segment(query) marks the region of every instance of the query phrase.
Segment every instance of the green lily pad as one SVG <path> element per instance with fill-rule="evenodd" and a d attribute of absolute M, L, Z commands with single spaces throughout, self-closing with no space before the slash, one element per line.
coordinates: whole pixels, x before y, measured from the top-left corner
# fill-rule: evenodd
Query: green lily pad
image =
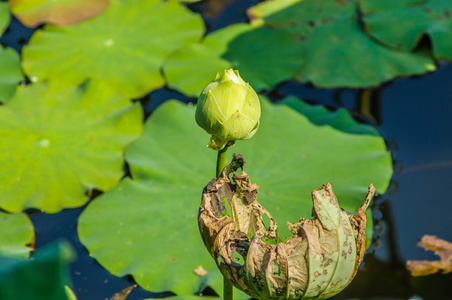
<path fill-rule="evenodd" d="M 396 50 L 383 45 L 366 35 L 360 23 L 357 0 L 344 1 L 330 0 L 319 1 L 313 0 L 291 0 L 289 1 L 270 1 L 259 4 L 249 10 L 249 15 L 253 19 L 252 24 L 261 24 L 266 27 L 275 28 L 288 32 L 299 42 L 303 49 L 303 64 L 296 78 L 303 82 L 310 82 L 319 87 L 345 87 L 358 88 L 376 86 L 395 77 L 419 74 L 435 70 L 435 64 L 433 58 L 421 51 L 412 52 Z"/>
<path fill-rule="evenodd" d="M 139 136 L 142 130 L 143 113 L 140 104 L 132 104 L 125 97 L 115 94 L 105 85 L 94 82 L 79 87 L 66 85 L 55 82 L 46 82 L 18 88 L 14 97 L 6 104 L 0 107 L 0 159 L 2 163 L 0 169 L 0 207 L 6 211 L 18 212 L 26 208 L 36 208 L 52 214 L 62 209 L 81 206 L 88 200 L 88 194 L 91 189 L 107 190 L 116 184 L 123 175 L 123 152 L 125 147 Z"/>
<path fill-rule="evenodd" d="M 386 45 L 399 49 L 408 50 L 415 49 L 423 34 L 427 34 L 431 39 L 433 46 L 433 52 L 436 58 L 452 60 L 452 4 L 450 0 L 402 0 L 398 1 L 384 0 L 378 1 L 360 0 L 360 4 L 366 29 L 370 35 Z"/>
<path fill-rule="evenodd" d="M 252 26 L 248 24 L 238 23 L 213 32 L 206 37 L 201 43 L 193 44 L 180 49 L 170 56 L 164 66 L 164 72 L 169 86 L 191 96 L 198 96 L 206 85 L 211 82 L 213 73 L 230 68 L 239 69 L 241 76 L 252 85 L 255 90 L 270 89 L 277 84 L 294 76 L 302 64 L 300 44 L 291 38 L 290 34 L 272 29 Z M 197 74 L 192 76 L 186 74 Z M 283 50 L 283 55 L 279 52 Z"/>
<path fill-rule="evenodd" d="M 74 255 L 72 248 L 66 243 L 61 242 L 50 246 L 38 251 L 34 256 L 32 260 L 28 260 L 0 257 L 0 278 L 3 278 L 0 282 L 0 299 L 5 300 L 15 300 L 19 299 L 36 300 L 58 300 L 69 299 L 65 286 L 67 285 L 69 280 L 68 275 L 67 264 L 73 259 Z"/>
<path fill-rule="evenodd" d="M 10 7 L 8 2 L 0 2 L 0 36 L 2 35 L 4 31 L 7 27 L 10 22 L 11 18 L 10 11 L 9 12 Z"/>
<path fill-rule="evenodd" d="M 18 83 L 24 79 L 21 69 L 19 54 L 15 50 L 11 48 L 4 48 L 0 45 L 0 102 L 6 103 L 14 94 Z"/>
<path fill-rule="evenodd" d="M 99 16 L 71 26 L 60 27 L 48 25 L 42 30 L 38 30 L 32 37 L 28 46 L 24 47 L 22 64 L 25 72 L 33 83 L 48 78 L 58 78 L 75 84 L 79 84 L 88 78 L 95 78 L 103 80 L 113 89 L 131 98 L 137 98 L 166 84 L 159 70 L 168 55 L 179 48 L 198 41 L 203 33 L 203 22 L 200 16 L 189 11 L 176 1 L 147 0 L 149 1 L 133 0 L 127 1 L 111 0 L 110 6 Z"/>
<path fill-rule="evenodd" d="M 143 136 L 128 148 L 125 154 L 134 180 L 127 178 L 116 187 L 92 201 L 79 218 L 78 229 L 80 240 L 98 262 L 116 276 L 133 275 L 137 283 L 145 289 L 156 292 L 170 290 L 178 294 L 193 294 L 207 285 L 213 286 L 217 292 L 222 283 L 213 260 L 204 248 L 197 225 L 197 214 L 203 187 L 215 176 L 216 152 L 206 148 L 209 137 L 194 121 L 195 108 L 176 101 L 168 101 L 159 107 L 146 122 Z M 341 112 L 323 111 L 323 118 L 317 114 L 315 118 L 319 125 L 287 105 L 274 105 L 263 99 L 262 104 L 262 115 L 259 129 L 254 137 L 248 141 L 240 141 L 228 152 L 243 154 L 248 163 L 246 170 L 253 183 L 260 185 L 259 202 L 267 208 L 279 224 L 284 224 L 288 221 L 297 222 L 300 216 L 309 217 L 312 210 L 311 191 L 330 181 L 342 206 L 352 212 L 358 208 L 367 192 L 367 187 L 372 181 L 380 193 L 385 192 L 392 173 L 392 160 L 383 140 L 373 128 L 350 134 L 334 124 L 340 118 L 344 118 Z M 311 105 L 299 102 L 300 110 Z M 205 272 L 194 272 L 200 265 Z M 350 124 L 352 119 L 349 114 L 345 123 Z"/>
<path fill-rule="evenodd" d="M 16 214 L 10 214 L 0 211 L 0 256 L 4 256 L 24 259 L 28 258 L 30 250 L 33 250 L 34 238 L 34 229 L 32 224 L 27 215 L 22 213 Z"/>
<path fill-rule="evenodd" d="M 33 0 L 9 0 L 11 6 L 11 10 L 15 17 L 19 19 L 22 24 L 29 27 L 33 27 L 45 23 L 51 23 L 57 25 L 67 25 L 74 24 L 98 14 L 105 10 L 109 4 L 109 0 L 57 0 L 43 0 L 39 1 Z"/>
<path fill-rule="evenodd" d="M 168 58 L 163 67 L 163 71 L 168 83 L 169 87 L 180 91 L 187 95 L 197 97 L 202 91 L 212 80 L 212 76 L 219 70 L 224 70 L 232 68 L 231 64 L 226 60 L 221 58 L 221 54 L 225 52 L 228 44 L 235 36 L 245 31 L 249 28 L 247 24 L 235 24 L 213 32 L 207 35 L 201 43 L 191 44 L 176 51 Z M 187 74 L 196 74 L 196 76 L 187 76 Z"/>

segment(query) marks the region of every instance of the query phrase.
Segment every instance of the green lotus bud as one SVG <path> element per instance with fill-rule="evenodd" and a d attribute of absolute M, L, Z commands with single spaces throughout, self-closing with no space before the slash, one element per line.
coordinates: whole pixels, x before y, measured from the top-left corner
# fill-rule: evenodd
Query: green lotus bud
<path fill-rule="evenodd" d="M 339 207 L 338 202 L 330 184 L 326 184 L 312 192 L 313 208 L 313 219 L 302 218 L 296 223 L 287 223 L 292 236 L 284 239 L 279 238 L 277 223 L 266 209 L 257 202 L 258 184 L 252 184 L 246 172 L 236 173 L 239 169 L 243 170 L 245 162 L 241 155 L 234 154 L 233 160 L 223 171 L 220 177 L 211 181 L 204 189 L 198 217 L 199 228 L 206 247 L 224 276 L 237 288 L 257 299 L 272 300 L 326 299 L 338 293 L 348 285 L 356 274 L 364 255 L 366 244 L 365 230 L 367 219 L 365 211 L 375 192 L 373 185 L 370 186 L 363 205 L 359 209 L 356 215 L 349 214 Z M 265 224 L 263 216 L 266 215 L 269 223 Z"/>
<path fill-rule="evenodd" d="M 222 73 L 218 73 L 214 81 L 209 84 L 203 91 L 199 97 L 195 116 L 197 124 L 201 127 L 208 133 L 212 135 L 211 139 L 207 147 L 216 150 L 222 150 L 226 145 L 231 146 L 237 140 L 245 140 L 252 137 L 259 127 L 260 112 L 260 104 L 258 96 L 251 86 L 242 79 L 237 70 L 228 69 Z"/>

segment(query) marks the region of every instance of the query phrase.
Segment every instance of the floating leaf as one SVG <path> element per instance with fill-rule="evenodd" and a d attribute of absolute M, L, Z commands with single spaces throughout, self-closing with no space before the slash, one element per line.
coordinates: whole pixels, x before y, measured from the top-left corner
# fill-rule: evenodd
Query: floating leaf
<path fill-rule="evenodd" d="M 0 282 L 0 299 L 5 300 L 15 300 L 19 299 L 36 300 L 59 300 L 68 299 L 67 293 L 65 287 L 68 283 L 67 263 L 73 259 L 74 255 L 71 247 L 66 243 L 59 243 L 48 247 L 39 251 L 34 255 L 32 260 L 25 260 L 0 257 L 0 278 L 3 278 Z"/>
<path fill-rule="evenodd" d="M 33 27 L 45 23 L 51 23 L 57 25 L 68 25 L 77 23 L 85 19 L 95 16 L 105 10 L 109 4 L 109 0 L 57 0 L 43 0 L 39 1 L 33 0 L 9 0 L 11 6 L 11 10 L 15 17 L 19 19 L 22 24 L 29 27 Z"/>
<path fill-rule="evenodd" d="M 20 214 L 10 214 L 0 211 L 0 256 L 4 256 L 18 258 L 28 258 L 29 252 L 33 250 L 34 238 L 34 231 L 33 226 L 26 214 L 18 213 Z"/>
<path fill-rule="evenodd" d="M 213 79 L 212 75 L 219 71 L 231 68 L 240 69 L 241 76 L 247 80 L 256 91 L 263 89 L 270 89 L 275 85 L 294 76 L 302 63 L 302 54 L 299 43 L 291 38 L 291 36 L 287 33 L 267 28 L 257 28 L 248 24 L 238 23 L 210 33 L 200 44 L 193 44 L 180 49 L 173 54 L 164 65 L 164 72 L 169 86 L 191 96 L 198 96 L 206 85 Z M 196 74 L 196 76 L 187 76 L 187 74 Z"/>
<path fill-rule="evenodd" d="M 223 171 L 219 178 L 212 179 L 204 189 L 198 219 L 200 230 L 206 247 L 221 271 L 236 287 L 257 299 L 325 299 L 337 294 L 349 284 L 357 272 L 365 252 L 366 242 L 365 230 L 367 218 L 365 212 L 375 192 L 374 186 L 370 185 L 368 193 L 363 204 L 356 215 L 348 214 L 340 207 L 330 184 L 326 184 L 312 192 L 313 210 L 313 219 L 302 218 L 296 223 L 287 223 L 293 236 L 284 241 L 280 240 L 277 224 L 267 210 L 257 201 L 258 185 L 253 183 L 245 172 L 237 173 L 238 168 L 244 170 L 245 162 L 243 156 L 234 154 L 233 160 Z M 264 216 L 268 218 L 270 223 L 265 225 Z"/>
<path fill-rule="evenodd" d="M 215 174 L 215 161 L 217 153 L 205 147 L 206 133 L 198 127 L 194 119 L 195 108 L 176 101 L 167 101 L 158 108 L 146 122 L 143 136 L 128 148 L 126 156 L 133 178 L 124 180 L 116 187 L 92 201 L 79 218 L 78 229 L 80 239 L 97 261 L 117 277 L 132 274 L 140 286 L 153 292 L 170 290 L 178 294 L 195 294 L 207 284 L 217 287 L 222 276 L 215 277 L 215 264 L 203 248 L 196 223 L 202 189 Z M 240 142 L 228 151 L 248 156 L 248 172 L 261 186 L 259 201 L 274 213 L 275 219 L 282 224 L 288 221 L 298 221 L 300 215 L 310 217 L 312 208 L 309 196 L 311 191 L 325 182 L 331 182 L 343 208 L 356 212 L 371 181 L 380 193 L 385 192 L 392 173 L 391 156 L 386 150 L 384 141 L 374 129 L 372 134 L 359 134 L 347 133 L 328 125 L 318 126 L 310 122 L 309 118 L 285 105 L 274 105 L 263 99 L 262 104 L 261 126 L 252 140 Z M 200 266 L 209 273 L 200 278 L 194 271 Z M 332 123 L 338 114 L 325 111 Z"/>
<path fill-rule="evenodd" d="M 376 1 L 368 0 L 360 0 L 360 5 L 366 29 L 370 35 L 379 41 L 396 49 L 413 50 L 418 44 L 423 34 L 427 34 L 431 39 L 433 48 L 433 52 L 436 58 L 452 60 L 452 4 L 450 0 L 401 0 L 397 1 L 387 0 Z"/>
<path fill-rule="evenodd" d="M 220 56 L 226 51 L 227 45 L 235 36 L 248 29 L 250 25 L 240 24 L 235 24 L 213 32 L 207 36 L 201 43 L 191 44 L 176 51 L 171 55 L 165 63 L 163 69 L 169 87 L 176 89 L 188 95 L 197 97 L 202 91 L 212 80 L 214 74 L 219 71 L 229 69 L 233 66 Z M 196 76 L 187 76 L 187 74 L 196 74 Z"/>
<path fill-rule="evenodd" d="M 18 88 L 11 101 L 0 107 L 0 161 L 2 162 L 0 170 L 0 208 L 12 212 L 18 212 L 26 208 L 35 208 L 53 213 L 65 208 L 81 206 L 88 200 L 88 194 L 91 189 L 107 190 L 116 184 L 123 175 L 123 152 L 125 147 L 141 134 L 143 113 L 139 104 L 132 105 L 129 100 L 112 92 L 106 85 L 93 82 L 79 87 L 63 85 L 56 82 L 45 82 Z"/>
<path fill-rule="evenodd" d="M 431 250 L 441 258 L 437 261 L 421 261 L 411 260 L 407 261 L 407 268 L 411 273 L 412 276 L 424 276 L 436 273 L 436 272 L 440 271 L 444 274 L 452 272 L 452 243 L 446 241 L 430 235 L 424 235 L 419 242 L 418 246 L 423 248 L 426 250 Z"/>
<path fill-rule="evenodd" d="M 311 82 L 318 87 L 354 87 L 352 88 L 375 86 L 399 76 L 406 76 L 424 73 L 435 69 L 434 59 L 422 52 L 414 52 L 400 51 L 383 46 L 366 35 L 360 23 L 357 0 L 344 1 L 328 0 L 321 1 L 309 0 L 292 0 L 288 1 L 270 1 L 259 4 L 249 10 L 249 14 L 253 20 L 252 23 L 289 32 L 301 44 L 303 64 L 296 78 L 303 82 Z M 284 55 L 284 52 L 278 54 Z"/>
<path fill-rule="evenodd" d="M 9 11 L 10 7 L 8 2 L 0 2 L 0 36 L 2 35 L 4 31 L 7 27 L 10 22 L 11 18 L 10 12 Z"/>
<path fill-rule="evenodd" d="M 110 6 L 99 16 L 72 26 L 60 27 L 49 25 L 42 30 L 38 30 L 32 37 L 28 46 L 23 48 L 23 68 L 33 82 L 41 81 L 47 78 L 59 78 L 75 84 L 79 84 L 88 78 L 98 78 L 109 84 L 111 88 L 132 98 L 137 98 L 152 90 L 163 86 L 165 82 L 160 72 L 161 67 L 164 61 L 171 52 L 185 45 L 199 40 L 203 32 L 203 23 L 201 17 L 197 14 L 190 12 L 176 1 L 143 0 L 111 0 Z"/>
<path fill-rule="evenodd" d="M 6 102 L 13 96 L 17 86 L 20 81 L 24 80 L 21 69 L 19 55 L 14 49 L 10 48 L 4 48 L 0 45 L 0 102 Z"/>

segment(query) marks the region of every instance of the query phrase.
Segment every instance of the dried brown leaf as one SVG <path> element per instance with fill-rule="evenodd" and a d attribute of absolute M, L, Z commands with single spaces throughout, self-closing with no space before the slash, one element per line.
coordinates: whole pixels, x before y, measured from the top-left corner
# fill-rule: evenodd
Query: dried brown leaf
<path fill-rule="evenodd" d="M 435 273 L 441 270 L 443 274 L 452 272 L 452 244 L 444 240 L 440 239 L 435 236 L 429 235 L 424 235 L 419 242 L 418 246 L 423 248 L 428 251 L 429 250 L 434 251 L 434 254 L 439 256 L 440 259 L 436 261 L 428 261 L 424 260 L 420 261 L 414 260 L 407 260 L 407 268 L 411 273 L 412 276 L 423 276 Z"/>
<path fill-rule="evenodd" d="M 137 285 L 132 285 L 117 293 L 113 295 L 110 299 L 111 300 L 125 300 L 130 293 Z"/>
<path fill-rule="evenodd" d="M 314 299 L 325 298 L 336 294 L 348 285 L 356 273 L 365 251 L 365 229 L 367 220 L 365 211 L 371 200 L 375 191 L 371 184 L 364 204 L 355 216 L 346 213 L 338 204 L 330 184 L 326 184 L 312 193 L 314 207 L 312 219 L 300 218 L 299 222 L 287 224 L 294 236 L 285 241 L 280 240 L 276 223 L 269 212 L 257 202 L 258 185 L 251 183 L 247 173 L 236 174 L 236 170 L 243 168 L 245 162 L 242 156 L 234 154 L 234 159 L 218 179 L 214 179 L 205 187 L 199 213 L 199 226 L 205 245 L 222 273 L 238 288 L 256 299 Z M 263 214 L 269 218 L 270 223 L 267 227 L 263 220 Z"/>

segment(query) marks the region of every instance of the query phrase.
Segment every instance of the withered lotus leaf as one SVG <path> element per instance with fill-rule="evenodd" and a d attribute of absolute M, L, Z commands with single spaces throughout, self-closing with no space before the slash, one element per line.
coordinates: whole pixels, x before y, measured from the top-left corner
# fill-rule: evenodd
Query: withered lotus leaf
<path fill-rule="evenodd" d="M 242 156 L 234 154 L 234 158 L 218 179 L 212 179 L 204 189 L 198 218 L 199 226 L 204 243 L 223 275 L 229 279 L 235 287 L 258 299 L 326 299 L 338 293 L 348 285 L 355 275 L 364 255 L 366 243 L 365 230 L 367 218 L 365 212 L 375 192 L 374 185 L 370 185 L 364 204 L 360 207 L 356 215 L 349 214 L 340 207 L 329 183 L 312 192 L 313 208 L 313 219 L 300 218 L 299 222 L 288 224 L 292 237 L 282 239 L 278 234 L 278 226 L 268 211 L 257 202 L 258 185 L 252 184 L 246 172 L 238 174 L 237 169 L 243 169 L 245 162 Z"/>

